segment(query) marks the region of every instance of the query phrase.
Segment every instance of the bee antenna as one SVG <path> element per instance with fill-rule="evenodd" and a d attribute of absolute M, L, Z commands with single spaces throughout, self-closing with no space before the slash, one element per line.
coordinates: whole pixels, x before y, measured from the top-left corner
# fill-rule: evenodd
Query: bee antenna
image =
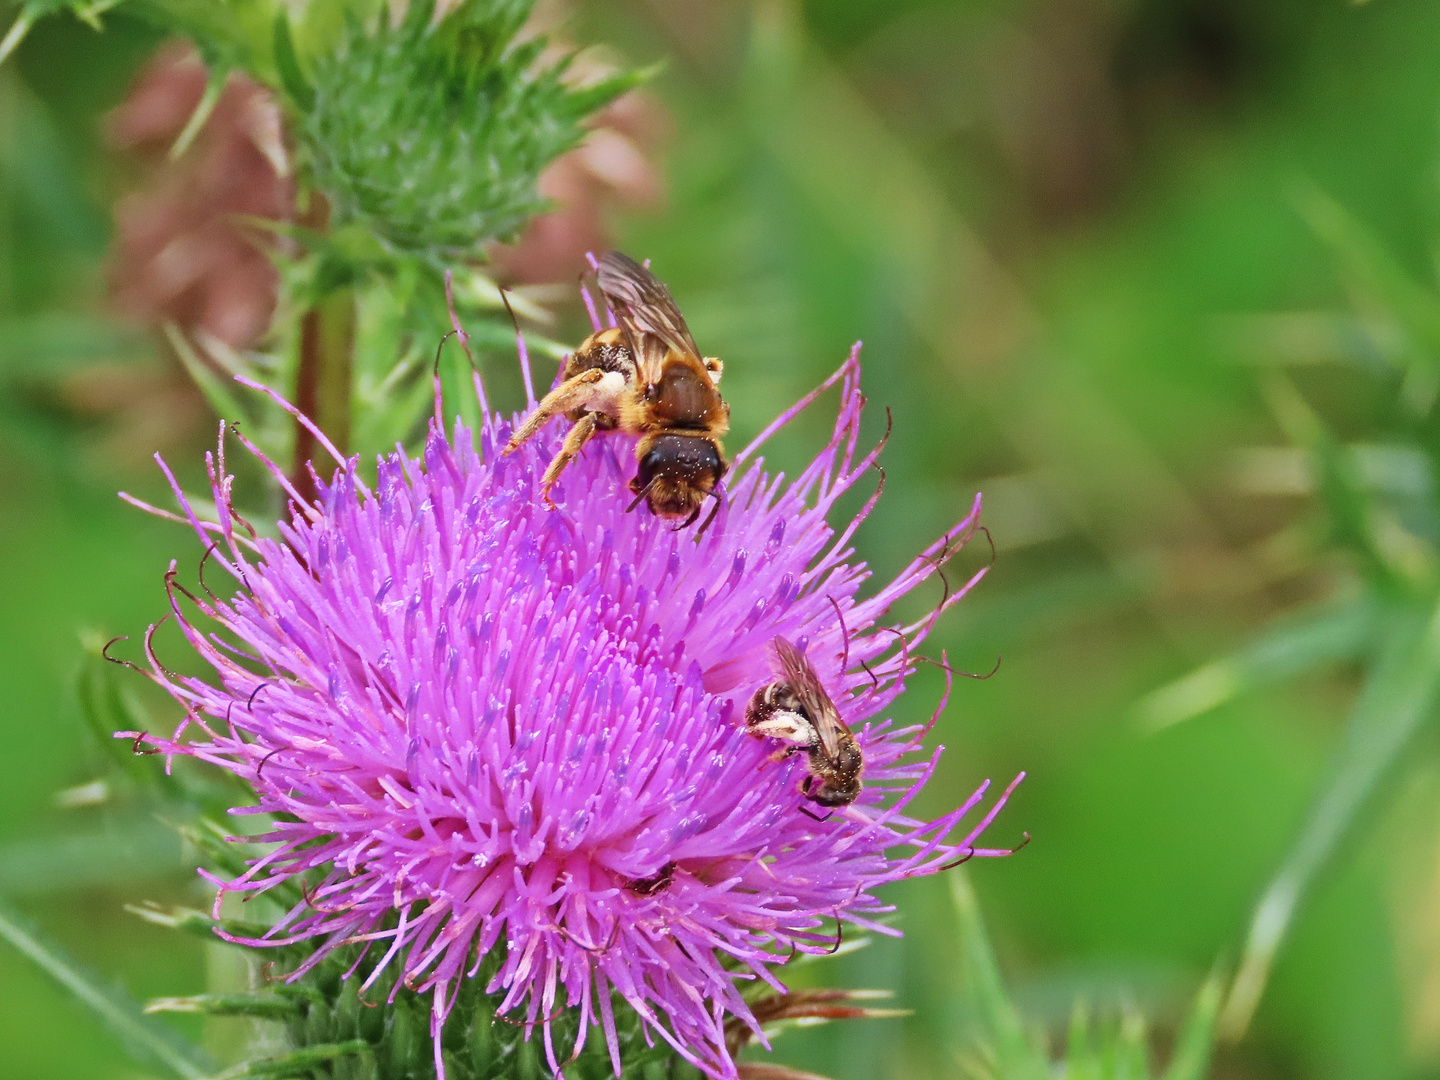
<path fill-rule="evenodd" d="M 128 634 L 112 638 L 101 650 L 103 658 L 107 661 L 136 671 L 145 674 L 144 670 L 135 663 L 109 655 L 109 649 L 118 642 L 129 640 Z"/>
<path fill-rule="evenodd" d="M 706 493 L 709 497 L 715 497 L 716 505 L 709 514 L 697 533 L 697 540 L 704 535 L 717 516 L 723 504 L 723 484 L 717 484 L 716 488 Z"/>
<path fill-rule="evenodd" d="M 836 613 L 842 634 L 842 639 L 844 648 L 842 660 L 842 673 L 849 668 L 849 635 L 840 606 L 833 596 L 827 595 L 827 599 L 832 605 Z"/>
<path fill-rule="evenodd" d="M 642 501 L 647 497 L 657 481 L 658 477 L 651 480 L 636 496 L 627 507 L 625 512 L 630 513 L 636 510 Z"/>

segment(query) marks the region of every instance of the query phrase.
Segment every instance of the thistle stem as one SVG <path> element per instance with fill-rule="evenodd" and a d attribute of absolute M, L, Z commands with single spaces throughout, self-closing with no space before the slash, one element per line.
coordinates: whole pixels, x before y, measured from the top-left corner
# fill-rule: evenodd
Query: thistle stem
<path fill-rule="evenodd" d="M 330 438 L 342 454 L 348 453 L 351 431 L 352 372 L 356 317 L 354 289 L 345 283 L 326 290 L 300 318 L 299 351 L 294 403 L 300 412 L 314 421 Z M 296 421 L 291 479 L 297 491 L 309 502 L 317 494 L 309 465 L 324 477 L 335 465 L 323 452 L 311 431 Z M 307 225 L 322 231 L 328 222 L 329 205 L 320 193 L 312 193 Z"/>

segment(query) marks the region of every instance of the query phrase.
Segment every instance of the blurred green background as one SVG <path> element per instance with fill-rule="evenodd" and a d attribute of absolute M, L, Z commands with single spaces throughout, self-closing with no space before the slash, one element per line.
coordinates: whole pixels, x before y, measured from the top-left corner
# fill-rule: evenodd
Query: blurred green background
<path fill-rule="evenodd" d="M 617 246 L 654 261 L 706 351 L 724 357 L 736 448 L 864 341 L 871 430 L 893 411 L 885 501 L 859 534 L 858 549 L 884 579 L 983 491 L 998 557 L 989 579 L 942 623 L 931 648 L 993 679 L 959 685 L 938 734 L 950 749 L 926 802 L 934 812 L 985 778 L 1030 774 L 990 835 L 1001 844 L 1034 835 L 1023 854 L 970 868 L 1016 1002 L 1058 1035 L 1078 993 L 1101 1012 L 1134 1002 L 1158 1021 L 1157 1051 L 1214 961 L 1236 962 L 1251 909 L 1308 810 L 1355 689 L 1345 668 L 1244 698 L 1155 734 L 1137 721 L 1137 700 L 1342 580 L 1334 565 L 1288 557 L 1276 539 L 1307 510 L 1303 495 L 1258 495 L 1236 482 L 1236 451 L 1283 441 L 1257 386 L 1256 354 L 1309 348 L 1302 329 L 1277 339 L 1256 316 L 1342 310 L 1345 296 L 1333 256 L 1306 224 L 1301 201 L 1318 189 L 1346 207 L 1416 279 L 1429 279 L 1440 206 L 1440 5 L 1427 1 L 1037 0 L 937 3 L 920 0 L 591 0 L 571 12 L 576 39 L 605 42 L 630 64 L 670 59 L 650 93 L 669 114 L 664 207 L 615 219 Z M 0 894 L 137 998 L 199 991 L 214 953 L 124 913 L 123 903 L 200 898 L 177 842 L 163 826 L 55 803 L 99 767 L 68 689 L 83 630 L 133 634 L 165 612 L 161 576 L 170 557 L 193 558 L 187 534 L 121 505 L 114 491 L 157 492 L 150 450 L 195 463 L 207 426 L 163 405 L 169 362 L 148 334 L 112 316 L 104 284 L 112 204 L 129 179 L 100 128 L 159 41 L 117 12 L 101 36 L 65 15 L 41 24 L 0 74 L 0 782 Z M 1216 1061 L 1220 1078 L 1440 1076 L 1440 758 L 1423 738 L 1412 767 L 1388 781 L 1302 908 L 1250 1033 Z M 943 880 L 894 887 L 906 935 L 835 961 L 843 985 L 890 987 L 914 1016 L 789 1034 L 776 1057 L 839 1080 L 959 1076 L 965 1046 L 954 915 Z M 134 1075 L 88 1016 L 13 952 L 0 947 L 0 1076 L 37 1079 Z M 1360 384 L 1320 371 L 1314 385 L 1340 429 L 1362 430 L 1378 408 Z M 823 405 L 776 441 L 770 464 L 791 469 L 816 447 L 828 422 Z M 902 703 L 906 720 L 929 715 L 941 680 L 925 671 Z"/>

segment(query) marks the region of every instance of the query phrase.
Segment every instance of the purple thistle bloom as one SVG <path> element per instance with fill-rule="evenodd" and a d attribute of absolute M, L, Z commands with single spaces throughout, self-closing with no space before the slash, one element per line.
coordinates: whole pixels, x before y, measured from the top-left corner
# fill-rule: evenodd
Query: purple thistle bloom
<path fill-rule="evenodd" d="M 736 456 L 727 496 L 705 535 L 626 508 L 634 441 L 616 432 L 596 440 L 570 467 L 556 491 L 563 510 L 546 512 L 536 490 L 564 427 L 553 425 L 511 458 L 499 455 L 515 422 L 487 412 L 478 441 L 458 421 L 449 441 L 436 421 L 418 459 L 399 451 L 381 461 L 373 490 L 346 461 L 312 506 L 295 499 L 278 541 L 258 536 L 232 508 L 223 444 L 207 461 L 218 522 L 201 521 L 163 463 L 188 522 L 240 585 L 230 600 L 190 596 L 167 575 L 173 613 L 219 685 L 168 672 L 145 643 L 151 674 L 187 710 L 173 739 L 123 734 L 230 770 L 253 785 L 259 805 L 234 812 L 282 815 L 263 838 L 276 845 L 233 882 L 210 879 L 225 893 L 257 894 L 285 880 L 308 880 L 305 898 L 253 945 L 319 941 L 295 978 L 342 944 L 368 941 L 414 990 L 432 990 L 435 1045 L 458 986 L 498 946 L 504 959 L 488 988 L 498 1010 L 542 1030 L 548 1061 L 556 1071 L 597 1024 L 621 1072 L 612 999 L 616 994 L 681 1055 L 717 1078 L 737 1076 L 724 1038 L 727 1014 L 760 1032 L 739 985 L 754 978 L 782 990 L 774 970 L 799 952 L 828 952 L 827 918 L 892 935 L 876 887 L 1000 850 L 974 846 L 1014 784 L 970 828 L 963 825 L 989 784 L 931 823 L 905 813 L 935 769 L 941 749 L 924 751 L 930 724 L 899 728 L 875 718 L 897 697 L 936 618 L 984 575 L 983 569 L 919 623 L 878 627 L 891 604 L 929 578 L 974 530 L 980 505 L 873 596 L 857 596 L 868 573 L 847 545 L 880 493 L 837 535 L 825 515 L 879 455 L 856 456 L 862 399 L 857 346 L 840 370 Z M 743 717 L 749 696 L 776 677 L 770 646 L 778 635 L 807 654 L 864 751 L 864 792 L 828 817 L 801 793 L 806 755 L 774 760 L 777 742 L 750 736 Z M 767 474 L 753 451 L 836 380 L 844 383 L 832 439 L 796 480 Z M 565 1006 L 579 1011 L 577 1045 L 556 1048 L 549 1021 Z M 182 594 L 227 636 L 203 632 L 180 601 Z M 283 485 L 285 476 L 237 432 Z"/>

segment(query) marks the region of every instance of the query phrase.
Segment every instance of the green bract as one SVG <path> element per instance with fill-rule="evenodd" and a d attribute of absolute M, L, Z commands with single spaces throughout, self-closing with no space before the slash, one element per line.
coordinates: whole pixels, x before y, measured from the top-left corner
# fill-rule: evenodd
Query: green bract
<path fill-rule="evenodd" d="M 543 62 L 544 39 L 516 40 L 532 6 L 531 0 L 467 0 L 436 21 L 433 0 L 412 4 L 397 25 L 384 12 L 367 26 L 349 19 L 334 48 L 287 65 L 288 47 L 277 38 L 277 56 L 291 100 L 299 113 L 298 130 L 316 186 L 330 197 L 338 224 L 358 223 L 396 250 L 448 257 L 471 255 L 487 240 L 513 238 L 527 219 L 546 207 L 537 189 L 538 174 L 552 159 L 580 142 L 583 118 L 639 81 L 637 75 L 616 75 L 584 88 L 569 87 L 564 79 L 571 58 Z"/>

